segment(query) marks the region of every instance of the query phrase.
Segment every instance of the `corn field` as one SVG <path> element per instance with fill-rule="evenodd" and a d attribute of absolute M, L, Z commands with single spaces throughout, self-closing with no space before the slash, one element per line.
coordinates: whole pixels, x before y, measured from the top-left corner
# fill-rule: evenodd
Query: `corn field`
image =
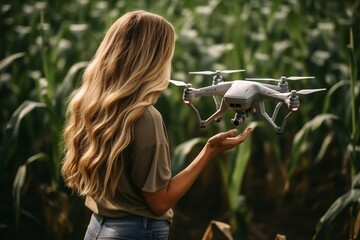
<path fill-rule="evenodd" d="M 209 76 L 189 75 L 191 71 L 226 69 L 245 69 L 247 72 L 224 75 L 227 81 L 249 77 L 314 76 L 315 79 L 289 82 L 290 89 L 327 88 L 325 92 L 300 97 L 300 108 L 289 120 L 284 132 L 279 135 L 256 114 L 252 114 L 240 128 L 253 127 L 254 131 L 249 140 L 235 149 L 225 153 L 212 161 L 183 199 L 174 206 L 175 216 L 171 231 L 171 239 L 200 239 L 209 223 L 214 219 L 230 224 L 234 239 L 275 239 L 276 234 L 283 234 L 288 240 L 305 239 L 360 239 L 360 83 L 359 79 L 360 59 L 360 0 L 184 0 L 133 1 L 119 0 L 99 1 L 93 0 L 63 1 L 2 0 L 0 4 L 0 129 L 0 239 L 82 239 L 88 223 L 90 214 L 83 204 L 84 200 L 65 187 L 59 171 L 63 154 L 62 133 L 68 96 L 78 86 L 82 72 L 94 54 L 108 27 L 119 17 L 128 11 L 142 9 L 162 15 L 173 24 L 176 30 L 176 47 L 172 64 L 172 79 L 190 82 L 195 88 L 210 85 L 213 79 Z M 235 114 L 229 110 L 220 123 L 213 123 L 201 129 L 195 115 L 182 101 L 182 89 L 170 85 L 159 100 L 156 106 L 162 114 L 167 128 L 171 147 L 173 174 L 177 173 L 193 159 L 208 137 L 231 128 L 230 119 Z M 212 99 L 204 97 L 193 101 L 204 119 L 216 110 Z M 266 102 L 267 109 L 273 109 L 274 103 Z M 285 112 L 279 112 L 279 118 L 286 116 Z"/>

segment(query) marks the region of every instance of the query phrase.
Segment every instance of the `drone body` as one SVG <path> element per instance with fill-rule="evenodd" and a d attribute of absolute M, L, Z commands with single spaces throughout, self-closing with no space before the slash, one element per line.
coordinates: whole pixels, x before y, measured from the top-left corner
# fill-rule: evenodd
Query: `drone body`
<path fill-rule="evenodd" d="M 183 101 L 191 107 L 195 112 L 201 127 L 205 127 L 210 123 L 214 121 L 219 121 L 229 108 L 235 112 L 235 117 L 231 120 L 232 126 L 237 127 L 243 123 L 248 115 L 254 112 L 258 112 L 262 118 L 270 124 L 277 133 L 282 133 L 290 114 L 298 110 L 300 104 L 298 95 L 302 95 L 325 90 L 326 89 L 309 89 L 297 91 L 293 90 L 289 92 L 288 84 L 286 80 L 296 80 L 312 78 L 314 77 L 281 77 L 281 79 L 273 79 L 267 78 L 239 80 L 224 82 L 220 72 L 229 73 L 242 71 L 244 70 L 226 70 L 222 71 L 218 70 L 215 72 L 191 72 L 191 74 L 205 74 L 207 75 L 214 74 L 213 81 L 213 85 L 197 89 L 190 86 L 192 85 L 180 81 L 172 80 L 169 81 L 178 86 L 184 86 Z M 202 120 L 198 111 L 192 102 L 195 98 L 203 96 L 213 96 L 217 111 L 206 120 Z M 287 116 L 283 119 L 282 123 L 279 127 L 275 122 L 278 111 L 283 104 L 286 104 L 290 110 Z M 278 102 L 271 117 L 266 113 L 264 101 L 268 99 Z M 279 82 L 277 85 L 267 84 L 257 82 L 255 81 L 275 81 Z"/>

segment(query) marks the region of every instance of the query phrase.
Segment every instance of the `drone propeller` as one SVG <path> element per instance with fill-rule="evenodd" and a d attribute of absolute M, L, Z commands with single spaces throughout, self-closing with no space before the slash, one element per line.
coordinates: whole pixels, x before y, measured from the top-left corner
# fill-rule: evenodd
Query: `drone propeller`
<path fill-rule="evenodd" d="M 296 80 L 294 81 L 299 80 L 309 79 L 313 79 L 316 77 L 312 76 L 303 76 L 305 77 L 297 76 L 293 76 L 291 77 L 285 77 L 285 80 Z"/>
<path fill-rule="evenodd" d="M 242 69 L 240 70 L 224 70 L 208 71 L 203 71 L 193 72 L 189 72 L 189 74 L 193 74 L 210 75 L 220 75 L 221 73 L 230 74 L 230 73 L 243 72 L 246 70 Z"/>
<path fill-rule="evenodd" d="M 182 81 L 176 80 L 169 80 L 171 83 L 177 86 L 182 86 L 188 88 L 192 86 L 190 83 L 186 83 Z"/>
<path fill-rule="evenodd" d="M 287 80 L 293 81 L 307 79 L 312 79 L 315 77 L 311 76 L 307 76 L 303 77 L 297 76 L 286 77 L 282 76 L 280 79 L 268 78 L 247 78 L 244 80 L 255 81 L 272 81 L 281 82 Z"/>
<path fill-rule="evenodd" d="M 305 95 L 321 91 L 325 91 L 326 89 L 327 88 L 322 88 L 320 89 L 303 89 L 298 91 L 294 90 L 290 91 L 292 92 L 280 93 L 274 95 L 277 96 L 283 96 L 287 97 L 291 95 L 291 94 L 304 95 Z"/>

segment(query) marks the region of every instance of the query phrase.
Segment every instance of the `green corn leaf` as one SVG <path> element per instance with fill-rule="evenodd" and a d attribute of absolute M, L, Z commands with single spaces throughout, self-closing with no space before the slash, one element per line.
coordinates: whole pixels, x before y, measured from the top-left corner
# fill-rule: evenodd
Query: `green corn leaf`
<path fill-rule="evenodd" d="M 74 82 L 77 73 L 78 73 L 88 65 L 88 62 L 83 61 L 74 64 L 67 73 L 63 81 L 57 86 L 56 99 L 57 104 L 56 105 L 56 109 L 57 113 L 61 116 L 63 116 L 65 111 L 65 107 L 67 106 L 67 99 L 72 91 L 75 87 L 73 82 Z"/>
<path fill-rule="evenodd" d="M 297 165 L 301 155 L 308 149 L 309 143 L 309 135 L 319 129 L 320 126 L 326 122 L 338 120 L 338 117 L 332 114 L 320 114 L 309 121 L 298 131 L 294 138 L 292 150 L 292 153 L 291 160 L 288 172 L 288 177 L 289 179 L 292 175 Z M 328 139 L 324 144 L 328 144 Z"/>
<path fill-rule="evenodd" d="M 16 110 L 13 114 L 6 126 L 4 136 L 2 143 L 0 147 L 0 155 L 2 159 L 0 167 L 0 173 L 5 170 L 10 157 L 12 153 L 16 147 L 17 140 L 19 135 L 19 130 L 20 124 L 25 117 L 29 114 L 35 109 L 39 108 L 43 108 L 46 106 L 42 103 L 30 101 L 24 101 Z"/>
<path fill-rule="evenodd" d="M 350 68 L 350 83 L 351 81 L 350 87 L 351 101 L 350 105 L 351 109 L 351 134 L 350 136 L 351 144 L 355 146 L 357 144 L 360 133 L 359 129 L 357 109 L 358 109 L 360 104 L 356 103 L 356 89 L 355 91 L 358 73 L 357 60 L 355 50 L 353 31 L 354 30 L 350 29 L 350 43 L 348 47 L 349 62 Z M 358 167 L 355 167 L 356 163 L 355 163 L 357 156 L 356 151 L 352 151 L 351 156 L 352 168 L 353 174 L 359 170 Z"/>
<path fill-rule="evenodd" d="M 74 87 L 73 84 L 74 79 L 76 75 L 81 69 L 85 68 L 88 64 L 88 62 L 86 61 L 81 61 L 83 62 L 78 62 L 71 66 L 64 79 L 61 84 L 57 87 L 57 95 L 60 99 L 62 101 L 64 100 L 67 95 L 68 97 L 68 95 Z"/>
<path fill-rule="evenodd" d="M 35 155 L 34 155 L 28 159 L 27 159 L 25 163 L 20 166 L 19 167 L 16 174 L 13 184 L 12 192 L 14 201 L 15 221 L 16 230 L 19 226 L 20 220 L 21 200 L 21 194 L 25 183 L 27 170 L 28 166 L 33 162 L 44 158 L 47 156 L 43 153 L 39 153 Z"/>
<path fill-rule="evenodd" d="M 359 173 L 353 177 L 352 182 L 352 188 L 355 189 L 359 189 L 360 191 L 360 173 Z"/>
<path fill-rule="evenodd" d="M 258 128 L 260 132 L 261 130 L 261 135 L 264 137 L 271 147 L 271 157 L 276 163 L 279 168 L 281 173 L 285 180 L 286 174 L 283 169 L 283 165 L 284 165 L 281 160 L 281 151 L 282 153 L 281 145 L 279 142 L 280 137 L 275 133 L 274 129 L 269 126 L 265 121 L 261 121 L 256 123 L 256 128 Z"/>
<path fill-rule="evenodd" d="M 331 131 L 329 133 L 324 136 L 324 140 L 323 141 L 320 149 L 317 155 L 316 154 L 315 162 L 317 163 L 321 161 L 324 157 L 326 153 L 329 148 L 330 144 L 332 143 L 335 138 L 335 133 Z"/>
<path fill-rule="evenodd" d="M 235 159 L 234 167 L 232 170 L 231 176 L 231 180 L 228 186 L 227 186 L 231 208 L 234 210 L 239 206 L 238 202 L 240 190 L 243 180 L 246 167 L 251 155 L 251 135 L 250 137 L 238 147 L 237 148 L 237 153 Z"/>
<path fill-rule="evenodd" d="M 205 144 L 207 140 L 204 138 L 193 138 L 177 146 L 174 151 L 174 155 L 172 159 L 172 171 L 174 175 L 181 171 L 187 164 L 186 160 L 190 153 L 196 145 L 201 144 Z"/>
<path fill-rule="evenodd" d="M 360 190 L 356 189 L 351 189 L 351 190 L 338 198 L 330 207 L 327 211 L 321 218 L 317 224 L 316 227 L 316 232 L 313 238 L 314 240 L 319 239 L 323 239 L 324 235 L 327 236 L 329 233 L 330 226 L 333 221 L 341 214 L 348 210 L 351 207 L 356 204 L 360 201 Z"/>
<path fill-rule="evenodd" d="M 15 224 L 17 229 L 19 223 L 20 207 L 21 191 L 23 187 L 25 181 L 26 173 L 26 164 L 22 165 L 18 168 L 13 184 L 13 187 L 12 192 L 14 199 L 15 219 Z"/>
<path fill-rule="evenodd" d="M 327 91 L 322 112 L 325 113 L 327 113 L 331 104 L 331 99 L 333 94 L 338 90 L 344 86 L 351 84 L 349 80 L 341 80 L 335 84 Z"/>
<path fill-rule="evenodd" d="M 8 66 L 15 60 L 24 56 L 25 56 L 25 53 L 23 52 L 18 52 L 20 53 L 16 53 L 9 56 L 0 61 L 0 71 L 4 70 L 4 69 Z"/>

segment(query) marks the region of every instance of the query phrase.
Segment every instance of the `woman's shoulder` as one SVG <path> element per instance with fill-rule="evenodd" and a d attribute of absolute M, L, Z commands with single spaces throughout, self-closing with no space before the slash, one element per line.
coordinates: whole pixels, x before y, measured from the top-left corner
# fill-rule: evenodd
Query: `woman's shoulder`
<path fill-rule="evenodd" d="M 157 124 L 161 123 L 161 125 L 163 120 L 161 114 L 153 105 L 149 105 L 151 106 L 146 107 L 144 114 L 139 118 L 143 120 L 141 121 L 147 122 L 149 124 L 153 123 Z"/>
<path fill-rule="evenodd" d="M 145 110 L 144 114 L 139 118 L 135 124 L 134 129 L 134 140 L 137 144 L 142 146 L 152 144 L 158 142 L 167 142 L 167 136 L 162 117 L 159 111 L 153 106 L 148 106 Z"/>
<path fill-rule="evenodd" d="M 135 124 L 135 128 L 138 132 L 145 131 L 149 131 L 153 130 L 155 131 L 163 128 L 163 120 L 161 114 L 154 106 L 151 105 L 147 107 L 146 108 L 144 112 L 136 122 Z"/>

